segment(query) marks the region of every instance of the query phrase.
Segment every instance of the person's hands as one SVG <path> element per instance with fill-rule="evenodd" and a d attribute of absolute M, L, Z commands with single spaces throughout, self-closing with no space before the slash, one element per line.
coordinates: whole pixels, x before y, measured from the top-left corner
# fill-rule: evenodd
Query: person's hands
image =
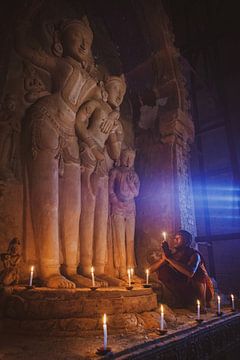
<path fill-rule="evenodd" d="M 167 242 L 165 241 L 163 241 L 162 244 L 163 253 L 166 259 L 171 257 L 171 249 L 170 251 L 169 246 Z"/>
<path fill-rule="evenodd" d="M 94 146 L 91 150 L 94 156 L 97 161 L 103 161 L 105 158 L 103 151 L 101 151 L 95 147 Z"/>

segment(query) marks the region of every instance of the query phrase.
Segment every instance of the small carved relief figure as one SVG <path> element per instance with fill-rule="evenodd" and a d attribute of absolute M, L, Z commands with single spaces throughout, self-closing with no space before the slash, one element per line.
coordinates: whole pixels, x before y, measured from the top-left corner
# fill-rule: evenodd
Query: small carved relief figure
<path fill-rule="evenodd" d="M 53 36 L 52 55 L 40 49 L 36 50 L 26 45 L 26 36 L 31 26 L 29 19 L 33 19 L 38 9 L 38 2 L 33 2 L 33 7 L 26 10 L 27 15 L 19 22 L 16 37 L 16 49 L 19 55 L 34 65 L 48 72 L 51 78 L 53 93 L 39 98 L 28 108 L 24 122 L 25 166 L 26 172 L 25 184 L 26 201 L 28 205 L 30 217 L 25 218 L 27 231 L 26 242 L 26 249 L 35 249 L 38 266 L 38 274 L 46 286 L 54 288 L 72 288 L 76 286 L 89 286 L 92 282 L 77 274 L 79 231 L 79 220 L 81 208 L 81 195 L 79 150 L 78 141 L 75 131 L 75 123 L 76 115 L 82 103 L 88 100 L 96 87 L 96 81 L 91 78 L 87 70 L 92 63 L 91 47 L 93 35 L 86 16 L 80 20 L 72 19 L 63 20 L 56 28 Z M 61 244 L 63 258 L 62 275 L 60 271 L 60 246 Z M 28 254 L 28 258 L 34 255 Z"/>
<path fill-rule="evenodd" d="M 30 64 L 29 63 L 25 63 L 24 71 L 25 75 L 24 80 L 24 88 L 26 92 L 24 96 L 25 100 L 30 103 L 33 103 L 40 98 L 49 94 L 43 81 L 42 81 L 37 73 L 36 69 Z"/>
<path fill-rule="evenodd" d="M 76 128 L 80 139 L 82 166 L 82 206 L 80 222 L 80 266 L 83 274 L 87 275 L 91 266 L 94 265 L 96 274 L 100 279 L 105 280 L 111 285 L 118 284 L 104 274 L 107 246 L 108 197 L 108 171 L 106 159 L 107 152 L 112 160 L 117 161 L 119 157 L 120 153 L 122 138 L 122 126 L 119 120 L 119 111 L 117 107 L 121 104 L 126 90 L 126 86 L 123 78 L 114 76 L 108 78 L 108 98 L 102 86 L 100 86 L 101 92 L 98 96 L 82 105 L 77 115 L 76 124 Z M 116 98 L 115 105 L 113 108 L 113 102 L 108 101 Z"/>
<path fill-rule="evenodd" d="M 20 131 L 21 130 L 20 125 L 19 117 L 17 116 L 16 109 L 17 100 L 15 95 L 11 94 L 7 94 L 4 99 L 4 100 L 0 114 L 0 176 L 4 178 L 9 176 L 12 174 L 12 170 L 14 170 L 14 161 L 16 154 L 16 148 L 18 143 Z"/>
<path fill-rule="evenodd" d="M 21 259 L 20 241 L 16 238 L 14 238 L 10 241 L 7 253 L 4 253 L 0 254 L 0 258 L 3 263 L 4 268 L 0 275 L 0 281 L 4 286 L 8 286 L 13 284 L 17 284 L 19 280 L 19 266 Z"/>
<path fill-rule="evenodd" d="M 134 252 L 135 215 L 136 217 L 135 201 L 134 199 L 139 193 L 140 184 L 138 176 L 134 169 L 135 151 L 128 148 L 121 151 L 120 166 L 113 168 L 110 173 L 109 184 L 110 210 L 113 241 L 114 260 L 114 264 L 120 278 L 126 280 L 128 268 L 134 268 L 136 264 Z"/>

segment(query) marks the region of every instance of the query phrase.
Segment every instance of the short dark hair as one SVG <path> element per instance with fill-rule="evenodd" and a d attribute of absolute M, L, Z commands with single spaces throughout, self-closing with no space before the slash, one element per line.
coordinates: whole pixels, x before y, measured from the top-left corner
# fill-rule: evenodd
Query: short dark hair
<path fill-rule="evenodd" d="M 177 234 L 182 236 L 185 242 L 186 246 L 190 246 L 192 241 L 192 237 L 191 233 L 187 232 L 189 231 L 183 230 L 182 229 L 178 231 Z"/>

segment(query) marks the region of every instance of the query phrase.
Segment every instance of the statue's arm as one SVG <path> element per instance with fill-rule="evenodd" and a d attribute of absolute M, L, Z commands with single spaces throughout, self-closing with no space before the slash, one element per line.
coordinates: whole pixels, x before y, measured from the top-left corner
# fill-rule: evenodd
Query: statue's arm
<path fill-rule="evenodd" d="M 117 201 L 118 201 L 117 195 L 116 194 L 114 190 L 114 187 L 117 173 L 115 169 L 114 169 L 110 172 L 109 183 L 109 198 L 111 203 L 113 203 Z"/>
<path fill-rule="evenodd" d="M 187 264 L 184 264 L 175 260 L 170 256 L 171 257 L 166 257 L 166 259 L 171 266 L 184 275 L 185 275 L 188 277 L 192 278 L 197 270 L 201 260 L 199 254 L 195 253 L 196 254 L 193 254 L 190 260 Z"/>
<path fill-rule="evenodd" d="M 38 67 L 47 71 L 50 72 L 55 68 L 57 60 L 58 59 L 53 56 L 49 56 L 44 50 L 40 49 L 37 50 L 27 46 L 26 42 L 27 34 L 31 24 L 29 20 L 22 20 L 18 22 L 15 37 L 15 49 L 18 54 L 22 57 Z"/>
<path fill-rule="evenodd" d="M 75 126 L 76 132 L 78 136 L 84 143 L 88 145 L 96 159 L 100 161 L 105 159 L 104 154 L 100 151 L 98 146 L 91 134 L 91 133 L 88 128 L 89 126 L 89 121 L 95 110 L 97 109 L 98 105 L 97 101 L 93 100 L 90 100 L 82 105 L 77 113 Z"/>
<path fill-rule="evenodd" d="M 121 147 L 123 139 L 123 128 L 121 123 L 117 118 L 110 133 L 106 143 L 108 147 L 108 153 L 109 155 L 112 160 L 116 161 L 119 159 L 121 151 Z"/>

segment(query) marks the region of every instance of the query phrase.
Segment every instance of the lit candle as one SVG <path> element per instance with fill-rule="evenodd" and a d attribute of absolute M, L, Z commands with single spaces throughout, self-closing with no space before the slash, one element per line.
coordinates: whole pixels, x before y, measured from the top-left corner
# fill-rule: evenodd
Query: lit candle
<path fill-rule="evenodd" d="M 146 269 L 146 284 L 150 283 L 149 282 L 149 269 Z"/>
<path fill-rule="evenodd" d="M 104 350 L 107 350 L 107 317 L 105 313 L 103 316 L 103 332 L 104 336 L 103 347 Z"/>
<path fill-rule="evenodd" d="M 200 302 L 201 301 L 197 300 L 197 319 L 200 320 Z"/>
<path fill-rule="evenodd" d="M 220 314 L 221 312 L 221 300 L 220 296 L 217 296 L 217 313 Z"/>
<path fill-rule="evenodd" d="M 131 274 L 132 278 L 134 274 L 134 269 L 132 268 L 130 268 Z"/>
<path fill-rule="evenodd" d="M 235 308 L 234 296 L 232 293 L 231 296 L 232 309 L 234 312 Z"/>
<path fill-rule="evenodd" d="M 167 233 L 165 231 L 163 232 L 162 233 L 164 241 L 166 241 L 167 237 Z"/>
<path fill-rule="evenodd" d="M 92 284 L 93 287 L 95 287 L 95 279 L 94 272 L 94 268 L 92 265 L 91 270 Z"/>
<path fill-rule="evenodd" d="M 131 285 L 131 269 L 128 269 L 127 274 L 128 272 L 128 278 L 129 288 Z"/>
<path fill-rule="evenodd" d="M 160 314 L 160 330 L 164 330 L 164 311 L 163 306 L 161 303 Z"/>
<path fill-rule="evenodd" d="M 35 266 L 31 266 L 30 276 L 29 285 L 30 286 L 32 286 L 33 279 L 34 267 Z"/>

